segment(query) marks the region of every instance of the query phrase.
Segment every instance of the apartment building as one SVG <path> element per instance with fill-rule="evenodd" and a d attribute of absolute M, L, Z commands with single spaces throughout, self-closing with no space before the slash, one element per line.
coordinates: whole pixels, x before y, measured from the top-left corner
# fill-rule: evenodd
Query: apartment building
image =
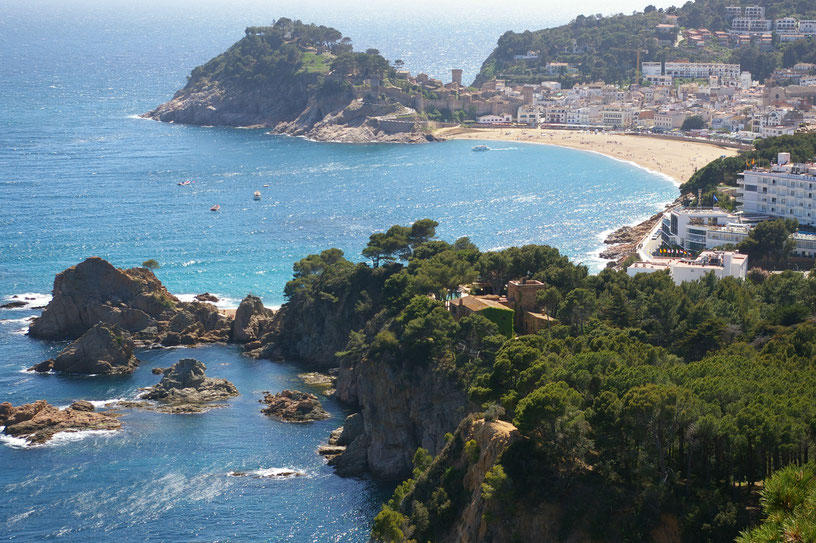
<path fill-rule="evenodd" d="M 802 225 L 816 226 L 816 202 L 814 198 L 816 183 L 816 163 L 790 164 L 790 153 L 779 153 L 777 163 L 769 168 L 756 168 L 744 171 L 738 181 L 737 200 L 743 212 L 782 218 L 796 218 Z"/>

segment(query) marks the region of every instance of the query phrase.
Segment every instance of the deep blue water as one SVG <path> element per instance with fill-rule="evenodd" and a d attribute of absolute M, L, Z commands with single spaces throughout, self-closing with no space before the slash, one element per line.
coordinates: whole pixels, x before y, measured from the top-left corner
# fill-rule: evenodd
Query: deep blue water
<path fill-rule="evenodd" d="M 377 46 L 390 58 L 403 58 L 409 68 L 447 79 L 448 68 L 461 65 L 471 78 L 504 29 L 534 28 L 567 21 L 579 9 L 541 10 L 529 3 L 500 8 L 478 1 L 465 13 L 447 9 L 451 1 L 398 5 L 375 13 L 363 3 L 310 1 L 217 3 L 0 2 L 0 300 L 27 292 L 43 302 L 57 272 L 93 254 L 126 268 L 153 257 L 162 264 L 157 274 L 173 293 L 215 292 L 230 304 L 251 291 L 273 306 L 283 302 L 282 290 L 296 259 L 329 247 L 339 247 L 355 260 L 371 232 L 428 216 L 439 221 L 443 239 L 468 236 L 483 249 L 545 242 L 598 270 L 599 233 L 650 214 L 677 194 L 671 182 L 629 165 L 597 155 L 550 147 L 491 142 L 492 152 L 472 153 L 470 141 L 417 146 L 320 144 L 253 131 L 165 125 L 133 118 L 170 97 L 191 70 L 239 39 L 245 27 L 285 15 L 335 25 L 364 47 Z M 56 353 L 62 345 L 31 340 L 21 333 L 34 310 L 0 310 L 0 400 L 17 404 L 43 398 L 59 406 L 77 399 L 104 400 L 135 397 L 138 388 L 159 380 L 149 370 L 191 355 L 207 363 L 208 374 L 232 380 L 243 394 L 226 408 L 200 415 L 178 416 L 139 411 L 125 411 L 123 432 L 23 450 L 7 439 L 0 448 L 0 540 L 131 541 L 366 541 L 372 517 L 391 487 L 335 477 L 313 451 L 345 414 L 338 404 L 324 402 L 334 419 L 305 426 L 280 424 L 259 414 L 260 391 L 302 386 L 292 366 L 247 360 L 231 347 L 139 352 L 143 363 L 133 376 L 114 378 L 35 376 L 20 371 Z M 306 476 L 282 480 L 227 477 L 228 471 L 284 467 L 302 470 Z M 587 0 L 584 11 L 603 11 L 601 2 Z M 262 201 L 252 201 L 254 190 L 262 191 Z"/>

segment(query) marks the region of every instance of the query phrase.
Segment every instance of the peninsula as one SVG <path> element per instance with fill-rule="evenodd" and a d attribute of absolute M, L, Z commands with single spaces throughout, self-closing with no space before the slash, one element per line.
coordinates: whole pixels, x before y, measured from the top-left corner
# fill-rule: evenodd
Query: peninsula
<path fill-rule="evenodd" d="M 193 70 L 186 85 L 169 101 L 141 116 L 159 121 L 194 125 L 269 128 L 272 133 L 302 136 L 319 141 L 416 143 L 435 140 L 428 131 L 430 127 L 414 109 L 403 104 L 411 103 L 416 92 L 405 80 L 398 81 L 397 72 L 375 48 L 355 53 L 349 39 L 333 28 L 280 18 L 272 26 L 247 28 L 244 37 L 223 53 Z"/>

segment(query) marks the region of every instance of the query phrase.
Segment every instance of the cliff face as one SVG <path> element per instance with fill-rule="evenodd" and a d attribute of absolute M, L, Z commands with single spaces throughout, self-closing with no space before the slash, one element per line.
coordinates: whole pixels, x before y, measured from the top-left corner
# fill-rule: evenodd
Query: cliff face
<path fill-rule="evenodd" d="M 358 405 L 363 424 L 363 433 L 355 438 L 337 461 L 338 471 L 347 476 L 367 471 L 381 479 L 400 479 L 410 476 L 412 468 L 412 456 L 418 447 L 423 447 L 432 454 L 438 453 L 445 445 L 445 433 L 452 432 L 469 411 L 470 403 L 465 392 L 457 380 L 438 369 L 399 364 L 384 360 L 366 360 L 353 367 L 341 367 L 338 377 L 338 399 Z"/>

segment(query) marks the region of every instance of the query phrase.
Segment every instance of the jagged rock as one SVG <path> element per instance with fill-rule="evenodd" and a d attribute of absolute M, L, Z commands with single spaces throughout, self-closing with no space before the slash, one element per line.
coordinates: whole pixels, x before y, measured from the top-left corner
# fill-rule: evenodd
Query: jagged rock
<path fill-rule="evenodd" d="M 136 346 L 149 346 L 159 342 L 166 345 L 207 343 L 217 341 L 225 341 L 229 338 L 230 318 L 220 314 L 215 306 L 199 302 L 182 303 L 170 294 L 150 270 L 145 268 L 117 269 L 102 258 L 92 257 L 58 274 L 55 278 L 52 298 L 40 317 L 34 319 L 29 327 L 29 335 L 44 339 L 76 339 L 100 322 L 116 325 L 130 333 Z M 173 332 L 179 335 L 167 339 Z"/>
<path fill-rule="evenodd" d="M 133 355 L 134 343 L 129 334 L 116 325 L 97 323 L 78 339 L 63 349 L 53 362 L 51 369 L 67 373 L 94 374 L 120 374 L 131 373 L 139 363 L 138 359 Z M 48 367 L 48 361 L 44 361 L 43 368 Z"/>
<path fill-rule="evenodd" d="M 337 439 L 336 444 L 345 446 L 349 445 L 359 436 L 365 434 L 365 429 L 362 415 L 359 413 L 355 413 L 346 418 L 340 434 Z"/>
<path fill-rule="evenodd" d="M 328 464 L 335 467 L 335 471 L 339 476 L 346 477 L 354 477 L 363 475 L 369 470 L 368 451 L 370 444 L 370 440 L 368 436 L 364 435 L 360 435 L 347 447 L 343 453 L 331 459 Z"/>
<path fill-rule="evenodd" d="M 165 370 L 162 368 L 156 367 L 151 370 L 151 373 L 155 375 L 161 375 L 163 374 Z"/>
<path fill-rule="evenodd" d="M 23 301 L 16 300 L 0 305 L 0 309 L 13 309 L 25 307 L 27 304 L 27 302 Z"/>
<path fill-rule="evenodd" d="M 206 291 L 206 293 L 200 294 L 194 296 L 195 300 L 202 302 L 208 302 L 215 303 L 220 300 L 215 296 Z"/>
<path fill-rule="evenodd" d="M 331 417 L 324 409 L 315 395 L 294 390 L 285 390 L 277 394 L 264 393 L 264 399 L 259 401 L 268 405 L 261 412 L 279 419 L 285 422 L 308 422 L 326 419 Z"/>
<path fill-rule="evenodd" d="M 142 395 L 143 399 L 160 401 L 163 405 L 158 410 L 176 413 L 198 413 L 213 407 L 213 405 L 200 405 L 209 402 L 222 400 L 239 395 L 237 388 L 230 382 L 225 379 L 207 377 L 205 373 L 206 367 L 203 363 L 197 360 L 188 358 L 181 360 L 166 370 L 160 382 Z"/>
<path fill-rule="evenodd" d="M 72 403 L 68 408 L 78 411 L 84 411 L 88 412 L 95 411 L 95 406 L 91 402 L 83 400 L 79 400 Z"/>
<path fill-rule="evenodd" d="M 58 432 L 66 432 L 86 430 L 113 430 L 121 428 L 121 422 L 113 415 L 94 412 L 94 406 L 89 402 L 81 401 L 75 402 L 69 407 L 63 410 L 49 404 L 44 399 L 36 402 L 15 407 L 11 403 L 7 402 L 0 404 L 0 426 L 5 426 L 3 433 L 11 436 L 25 438 L 30 444 L 40 444 L 48 441 Z"/>
<path fill-rule="evenodd" d="M 32 371 L 40 373 L 47 373 L 54 370 L 54 359 L 48 359 L 44 361 L 34 365 L 27 370 Z"/>
<path fill-rule="evenodd" d="M 260 298 L 249 294 L 241 303 L 236 311 L 232 324 L 230 337 L 231 341 L 238 343 L 245 343 L 255 341 L 261 338 L 264 334 L 268 332 L 272 324 L 272 319 L 275 313 L 264 306 Z"/>

